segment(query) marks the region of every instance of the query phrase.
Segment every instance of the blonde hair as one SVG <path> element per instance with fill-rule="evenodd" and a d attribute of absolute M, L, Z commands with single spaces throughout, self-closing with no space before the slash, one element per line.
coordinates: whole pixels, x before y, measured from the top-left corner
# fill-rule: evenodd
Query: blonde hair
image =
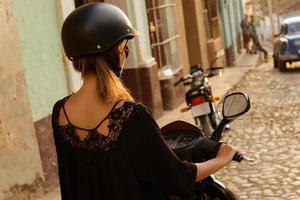
<path fill-rule="evenodd" d="M 88 75 L 96 75 L 97 79 L 98 79 L 97 83 L 98 93 L 101 98 L 107 103 L 111 102 L 114 100 L 123 100 L 134 101 L 133 97 L 131 96 L 129 91 L 124 85 L 122 81 L 113 73 L 112 67 L 115 67 L 120 64 L 120 54 L 117 47 L 116 47 L 103 54 L 99 55 L 90 55 L 78 58 L 73 58 L 73 65 L 75 70 L 81 73 L 81 75 L 83 78 Z"/>

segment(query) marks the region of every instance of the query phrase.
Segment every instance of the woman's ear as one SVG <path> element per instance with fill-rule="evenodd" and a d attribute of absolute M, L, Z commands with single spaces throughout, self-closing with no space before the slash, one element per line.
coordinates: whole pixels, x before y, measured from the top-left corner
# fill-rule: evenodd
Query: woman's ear
<path fill-rule="evenodd" d="M 122 46 L 123 43 L 122 42 L 119 44 L 117 50 L 118 48 L 118 53 L 121 53 L 122 52 L 122 48 L 123 44 Z"/>
<path fill-rule="evenodd" d="M 127 42 L 127 40 L 123 40 L 123 42 L 122 40 L 118 46 L 118 49 L 121 54 L 123 52 Z"/>

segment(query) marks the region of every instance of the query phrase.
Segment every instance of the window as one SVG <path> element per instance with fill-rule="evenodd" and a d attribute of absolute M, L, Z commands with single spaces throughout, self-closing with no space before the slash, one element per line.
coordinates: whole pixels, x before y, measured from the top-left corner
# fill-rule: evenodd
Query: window
<path fill-rule="evenodd" d="M 300 33 L 300 23 L 292 23 L 288 25 L 287 28 L 289 30 L 285 31 L 289 34 L 287 35 L 299 35 Z"/>
<path fill-rule="evenodd" d="M 176 18 L 175 13 L 176 5 L 173 0 L 147 0 L 147 13 L 149 21 L 151 46 L 153 55 L 156 59 L 160 68 L 159 73 L 160 76 L 167 76 L 177 72 L 182 66 L 179 56 L 180 55 L 179 40 L 178 40 L 180 36 L 177 31 L 176 22 Z"/>
<path fill-rule="evenodd" d="M 208 2 L 210 2 L 209 6 L 208 10 L 209 8 L 210 18 L 212 18 L 218 17 L 217 9 L 218 10 L 217 0 L 211 0 Z"/>
<path fill-rule="evenodd" d="M 202 3 L 204 11 L 203 10 L 205 25 L 207 39 L 215 39 L 219 37 L 220 33 L 219 26 L 218 9 L 217 0 L 202 0 Z"/>
<path fill-rule="evenodd" d="M 212 28 L 210 25 L 210 20 L 209 16 L 208 11 L 209 10 L 205 9 L 203 11 L 204 16 L 205 30 L 207 39 L 211 39 L 212 37 L 212 32 L 211 28 Z"/>

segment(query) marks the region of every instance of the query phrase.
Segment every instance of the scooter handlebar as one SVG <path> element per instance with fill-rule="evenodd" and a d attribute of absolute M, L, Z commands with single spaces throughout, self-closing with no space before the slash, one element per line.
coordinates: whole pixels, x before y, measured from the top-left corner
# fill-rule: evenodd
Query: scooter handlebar
<path fill-rule="evenodd" d="M 192 157 L 191 161 L 194 162 L 202 162 L 216 157 L 219 151 L 222 142 L 218 142 L 210 139 L 209 138 L 205 138 L 199 137 L 199 138 L 193 145 L 191 149 L 191 157 Z M 255 160 L 253 158 L 249 158 L 238 152 L 236 152 L 232 159 L 233 160 L 239 162 L 240 162 L 243 160 L 244 160 L 252 162 Z"/>
<path fill-rule="evenodd" d="M 242 162 L 240 161 L 245 160 L 250 162 L 254 162 L 254 159 L 253 158 L 249 158 L 245 156 L 244 155 L 239 153 L 238 151 L 234 156 L 232 160 L 239 162 Z"/>

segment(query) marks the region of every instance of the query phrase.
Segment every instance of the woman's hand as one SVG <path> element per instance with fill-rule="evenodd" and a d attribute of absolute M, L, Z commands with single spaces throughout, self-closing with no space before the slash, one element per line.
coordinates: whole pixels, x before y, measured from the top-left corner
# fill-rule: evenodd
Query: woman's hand
<path fill-rule="evenodd" d="M 223 163 L 224 165 L 225 166 L 232 161 L 233 156 L 239 151 L 233 147 L 232 146 L 228 144 L 222 143 L 219 150 L 217 155 L 216 157 L 219 161 Z"/>
<path fill-rule="evenodd" d="M 200 163 L 196 163 L 197 169 L 197 173 L 196 180 L 202 180 L 208 176 L 214 173 L 225 166 L 229 164 L 236 152 L 238 152 L 235 148 L 230 145 L 222 143 L 219 150 L 217 155 L 216 158 L 211 159 L 205 162 Z"/>

